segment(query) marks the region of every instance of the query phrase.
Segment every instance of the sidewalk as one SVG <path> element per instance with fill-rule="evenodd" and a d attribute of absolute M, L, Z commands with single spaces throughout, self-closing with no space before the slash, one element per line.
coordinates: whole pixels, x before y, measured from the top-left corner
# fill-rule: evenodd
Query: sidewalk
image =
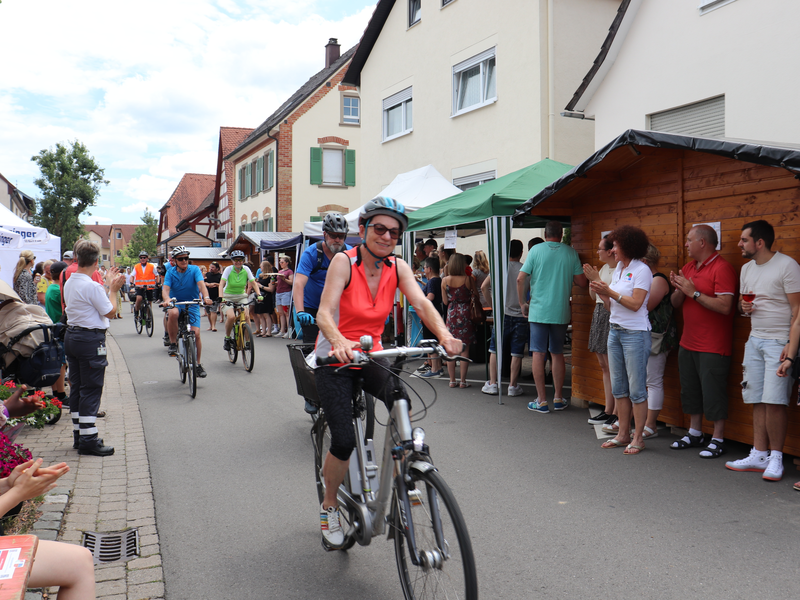
<path fill-rule="evenodd" d="M 152 487 L 141 416 L 131 377 L 120 349 L 112 336 L 107 337 L 109 366 L 106 370 L 101 409 L 107 411 L 107 417 L 98 420 L 98 428 L 106 443 L 115 447 L 115 454 L 108 457 L 80 456 L 72 447 L 73 440 L 71 419 L 66 409 L 58 423 L 40 430 L 25 428 L 15 440 L 32 451 L 33 456 L 43 458 L 46 465 L 66 461 L 71 471 L 59 480 L 60 486 L 50 492 L 41 508 L 43 514 L 34 526 L 33 533 L 42 539 L 81 544 L 83 531 L 116 532 L 137 527 L 139 532 L 140 556 L 127 561 L 99 564 L 95 566 L 96 596 L 105 600 L 126 600 L 163 599 L 165 595 L 159 541 L 156 527 Z M 28 592 L 26 599 L 42 598 L 40 593 Z"/>

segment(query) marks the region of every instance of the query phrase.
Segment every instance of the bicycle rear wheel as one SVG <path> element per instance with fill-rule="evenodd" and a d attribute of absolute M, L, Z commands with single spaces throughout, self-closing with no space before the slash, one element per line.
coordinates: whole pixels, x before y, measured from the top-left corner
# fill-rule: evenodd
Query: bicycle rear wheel
<path fill-rule="evenodd" d="M 154 330 L 154 321 L 151 304 L 148 301 L 145 313 L 145 326 L 148 337 L 152 337 Z"/>
<path fill-rule="evenodd" d="M 418 493 L 412 502 L 410 497 L 411 512 L 406 517 L 413 525 L 415 542 L 421 559 L 421 565 L 414 565 L 411 558 L 402 517 L 404 511 L 396 487 L 393 493 L 393 518 L 395 554 L 405 600 L 450 599 L 478 600 L 477 578 L 472 547 L 466 524 L 452 492 L 438 472 L 430 471 L 423 474 L 411 470 L 412 480 Z"/>
<path fill-rule="evenodd" d="M 197 378 L 196 371 L 197 363 L 195 341 L 194 336 L 189 336 L 187 339 L 186 353 L 187 363 L 187 375 L 189 382 L 190 397 L 194 398 L 196 397 L 197 389 Z"/>
<path fill-rule="evenodd" d="M 249 372 L 252 371 L 254 364 L 254 345 L 252 332 L 248 324 L 243 324 L 240 329 L 241 341 L 241 349 L 243 364 L 244 368 Z"/>
<path fill-rule="evenodd" d="M 141 307 L 139 311 L 134 310 L 134 323 L 137 334 L 141 334 L 143 327 L 141 314 L 143 310 Z"/>
<path fill-rule="evenodd" d="M 318 412 L 318 417 L 312 428 L 311 433 L 315 456 L 314 459 L 314 470 L 319 502 L 322 503 L 325 495 L 325 487 L 322 469 L 331 444 L 331 438 L 327 421 L 321 409 Z M 340 523 L 345 534 L 350 529 L 352 522 L 352 517 L 346 505 L 339 503 L 340 513 Z M 346 550 L 352 547 L 355 543 L 355 538 L 351 536 L 346 538 L 341 550 Z M 349 473 L 345 478 L 344 486 L 349 487 Z"/>

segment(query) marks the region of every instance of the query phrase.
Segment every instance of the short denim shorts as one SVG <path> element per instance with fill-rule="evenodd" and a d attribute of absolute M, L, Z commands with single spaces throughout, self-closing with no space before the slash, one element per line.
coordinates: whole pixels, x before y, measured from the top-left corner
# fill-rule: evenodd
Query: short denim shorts
<path fill-rule="evenodd" d="M 609 331 L 608 346 L 608 356 L 612 387 L 612 393 L 615 398 L 629 398 L 634 405 L 647 400 L 647 367 L 651 346 L 651 336 L 649 331 L 624 329 L 612 323 Z"/>
<path fill-rule="evenodd" d="M 525 345 L 528 341 L 528 320 L 524 317 L 515 317 L 504 314 L 503 327 L 503 335 L 504 339 L 510 339 L 510 349 L 511 356 L 520 358 L 524 356 Z M 495 335 L 495 330 L 493 326 L 490 343 L 489 353 L 496 354 Z"/>
<path fill-rule="evenodd" d="M 563 348 L 565 341 L 568 324 L 554 324 L 538 323 L 530 322 L 530 343 L 529 347 L 531 352 L 540 353 L 544 353 L 549 352 L 553 354 L 563 354 Z"/>
<path fill-rule="evenodd" d="M 788 340 L 774 340 L 757 338 L 750 336 L 745 346 L 743 366 L 742 395 L 744 404 L 765 404 L 788 405 L 792 386 L 794 382 L 793 377 L 778 377 L 777 372 L 780 365 L 780 356 Z"/>
<path fill-rule="evenodd" d="M 286 292 L 282 293 L 276 293 L 276 305 L 279 306 L 287 306 L 287 307 L 291 305 L 292 296 L 292 292 Z"/>

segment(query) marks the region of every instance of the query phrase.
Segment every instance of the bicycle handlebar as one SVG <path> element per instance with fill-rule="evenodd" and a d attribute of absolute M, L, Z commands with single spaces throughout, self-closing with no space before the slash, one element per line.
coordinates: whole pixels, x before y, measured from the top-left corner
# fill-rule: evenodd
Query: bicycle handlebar
<path fill-rule="evenodd" d="M 388 358 L 403 357 L 408 358 L 421 355 L 438 354 L 443 360 L 447 361 L 464 360 L 468 362 L 472 362 L 470 359 L 459 355 L 455 356 L 449 355 L 445 349 L 439 344 L 437 340 L 424 340 L 420 343 L 428 345 L 414 347 L 404 346 L 375 351 L 367 351 L 353 350 L 354 358 L 351 364 L 355 365 L 367 363 L 372 359 L 377 358 Z M 343 363 L 335 356 L 328 356 L 330 357 L 317 358 L 315 363 L 319 366 L 338 365 Z M 466 348 L 465 343 L 461 348 Z"/>
<path fill-rule="evenodd" d="M 250 300 L 246 302 L 236 302 L 227 300 L 223 300 L 222 299 L 221 304 L 229 306 L 247 306 L 255 303 L 255 300 Z"/>
<path fill-rule="evenodd" d="M 195 299 L 188 301 L 184 301 L 178 302 L 176 298 L 171 298 L 169 302 L 165 305 L 162 299 L 162 303 L 161 305 L 164 310 L 167 310 L 178 306 L 185 305 L 198 305 L 203 303 L 204 301 L 200 299 Z"/>

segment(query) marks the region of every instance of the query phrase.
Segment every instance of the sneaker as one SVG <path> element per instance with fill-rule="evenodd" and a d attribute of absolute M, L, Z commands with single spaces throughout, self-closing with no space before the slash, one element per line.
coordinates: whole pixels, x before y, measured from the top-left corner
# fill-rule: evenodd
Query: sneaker
<path fill-rule="evenodd" d="M 426 373 L 420 375 L 417 377 L 426 378 L 439 378 L 443 376 L 443 370 L 441 369 L 437 371 L 430 371 Z"/>
<path fill-rule="evenodd" d="M 560 411 L 565 409 L 569 407 L 569 402 L 562 398 L 555 398 L 554 401 L 554 410 L 556 411 Z"/>
<path fill-rule="evenodd" d="M 224 351 L 228 351 L 231 350 L 231 338 L 227 337 L 224 338 L 223 347 Z"/>
<path fill-rule="evenodd" d="M 333 547 L 341 547 L 344 542 L 344 535 L 340 523 L 340 516 L 338 507 L 331 507 L 326 510 L 320 504 L 320 521 L 321 531 L 324 539 L 327 544 Z"/>
<path fill-rule="evenodd" d="M 483 386 L 481 390 L 483 394 L 493 395 L 497 395 L 499 391 L 497 383 L 493 384 L 489 382 L 491 381 L 487 381 Z"/>
<path fill-rule="evenodd" d="M 207 376 L 207 372 L 205 370 L 202 365 L 198 364 L 195 368 L 195 372 L 197 377 L 201 378 L 205 378 Z"/>
<path fill-rule="evenodd" d="M 177 344 L 169 344 L 168 352 L 169 356 L 176 357 L 178 352 L 178 348 Z"/>
<path fill-rule="evenodd" d="M 310 402 L 310 401 L 306 399 L 304 409 L 306 413 L 311 414 L 316 414 L 318 411 L 318 407 Z"/>
<path fill-rule="evenodd" d="M 287 331 L 282 337 L 285 339 L 291 339 L 292 337 L 292 333 L 291 331 Z"/>
<path fill-rule="evenodd" d="M 279 333 L 280 331 L 280 330 L 279 326 L 275 325 L 273 325 L 272 330 L 272 334 L 275 335 Z"/>
<path fill-rule="evenodd" d="M 783 474 L 783 458 L 782 453 L 779 455 L 774 455 L 771 453 L 767 461 L 767 466 L 763 473 L 762 478 L 769 481 L 781 481 Z"/>
<path fill-rule="evenodd" d="M 163 338 L 163 342 L 164 346 L 169 346 L 170 344 L 169 336 L 167 335 L 166 334 Z"/>
<path fill-rule="evenodd" d="M 596 416 L 588 418 L 588 423 L 594 425 L 601 425 L 606 423 L 610 416 L 603 411 Z"/>
<path fill-rule="evenodd" d="M 416 370 L 413 374 L 418 377 L 427 373 L 431 371 L 431 366 L 428 364 L 424 364 Z"/>
<path fill-rule="evenodd" d="M 540 403 L 538 399 L 535 401 L 529 402 L 527 406 L 528 410 L 529 410 L 543 414 L 549 413 L 550 412 L 547 402 Z"/>
<path fill-rule="evenodd" d="M 759 455 L 758 451 L 754 448 L 752 448 L 748 457 L 734 461 L 727 461 L 725 467 L 731 470 L 742 472 L 763 472 L 768 466 L 769 459 L 767 455 Z"/>
<path fill-rule="evenodd" d="M 517 396 L 523 395 L 524 391 L 522 387 L 519 385 L 513 386 L 509 385 L 508 390 L 508 396 L 512 397 Z"/>

